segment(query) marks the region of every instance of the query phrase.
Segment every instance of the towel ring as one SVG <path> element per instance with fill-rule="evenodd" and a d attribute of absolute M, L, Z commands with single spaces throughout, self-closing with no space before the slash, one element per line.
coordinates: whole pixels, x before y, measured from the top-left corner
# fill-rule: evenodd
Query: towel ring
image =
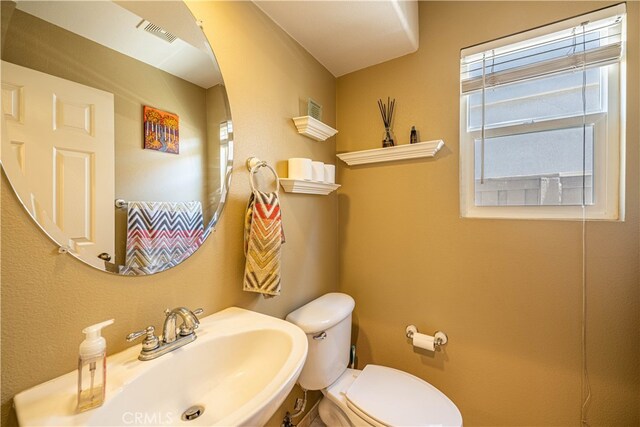
<path fill-rule="evenodd" d="M 246 162 L 247 167 L 250 173 L 250 183 L 252 191 L 256 191 L 256 186 L 254 180 L 254 176 L 260 168 L 265 167 L 270 170 L 273 174 L 275 178 L 276 189 L 276 193 L 280 192 L 279 191 L 279 178 L 275 170 L 265 161 L 260 160 L 255 157 L 249 157 Z"/>

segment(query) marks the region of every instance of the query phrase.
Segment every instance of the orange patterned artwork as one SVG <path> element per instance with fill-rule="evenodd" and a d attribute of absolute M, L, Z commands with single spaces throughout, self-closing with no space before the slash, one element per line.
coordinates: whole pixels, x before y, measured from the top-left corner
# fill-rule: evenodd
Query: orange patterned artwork
<path fill-rule="evenodd" d="M 144 105 L 143 110 L 144 132 L 144 148 L 166 152 L 168 153 L 179 154 L 179 119 L 177 115 L 150 107 Z"/>

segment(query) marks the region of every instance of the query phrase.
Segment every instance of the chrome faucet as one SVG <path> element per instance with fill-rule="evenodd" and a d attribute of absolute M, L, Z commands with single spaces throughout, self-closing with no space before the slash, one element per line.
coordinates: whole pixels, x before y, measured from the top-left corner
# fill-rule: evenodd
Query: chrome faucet
<path fill-rule="evenodd" d="M 193 333 L 195 329 L 197 329 L 199 325 L 199 321 L 196 316 L 196 312 L 192 312 L 184 307 L 179 307 L 172 310 L 166 309 L 165 313 L 166 316 L 163 328 L 163 342 L 168 344 L 173 342 L 180 337 L 188 336 Z M 178 330 L 176 327 L 176 322 L 178 315 L 182 320 L 182 324 Z M 202 312 L 200 308 L 200 313 Z"/>
<path fill-rule="evenodd" d="M 191 311 L 184 307 L 179 307 L 172 310 L 165 310 L 166 317 L 164 323 L 162 337 L 156 337 L 154 327 L 150 326 L 143 330 L 131 333 L 126 337 L 127 341 L 132 341 L 146 334 L 142 344 L 142 349 L 138 358 L 139 360 L 144 361 L 154 359 L 194 341 L 197 337 L 194 330 L 200 325 L 197 316 L 203 313 L 202 309 Z M 178 316 L 183 321 L 179 328 L 177 326 L 177 320 Z"/>

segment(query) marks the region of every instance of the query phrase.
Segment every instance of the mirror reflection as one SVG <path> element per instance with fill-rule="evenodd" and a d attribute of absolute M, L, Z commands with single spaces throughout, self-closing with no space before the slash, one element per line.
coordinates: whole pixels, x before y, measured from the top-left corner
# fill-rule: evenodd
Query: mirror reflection
<path fill-rule="evenodd" d="M 129 275 L 152 274 L 176 265 L 197 250 L 220 218 L 230 178 L 232 158 L 232 125 L 225 87 L 211 48 L 188 8 L 181 2 L 41 1 L 2 1 L 2 165 L 21 202 L 44 231 L 65 250 L 100 270 Z"/>

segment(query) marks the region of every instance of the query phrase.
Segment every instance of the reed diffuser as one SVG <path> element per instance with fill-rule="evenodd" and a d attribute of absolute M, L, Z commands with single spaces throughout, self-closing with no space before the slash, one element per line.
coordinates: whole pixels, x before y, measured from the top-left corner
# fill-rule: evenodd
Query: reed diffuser
<path fill-rule="evenodd" d="M 378 101 L 378 104 L 381 114 L 385 130 L 383 136 L 383 148 L 395 146 L 394 137 L 391 127 L 392 120 L 395 107 L 395 99 L 391 100 L 389 96 L 385 105 L 380 98 Z"/>

